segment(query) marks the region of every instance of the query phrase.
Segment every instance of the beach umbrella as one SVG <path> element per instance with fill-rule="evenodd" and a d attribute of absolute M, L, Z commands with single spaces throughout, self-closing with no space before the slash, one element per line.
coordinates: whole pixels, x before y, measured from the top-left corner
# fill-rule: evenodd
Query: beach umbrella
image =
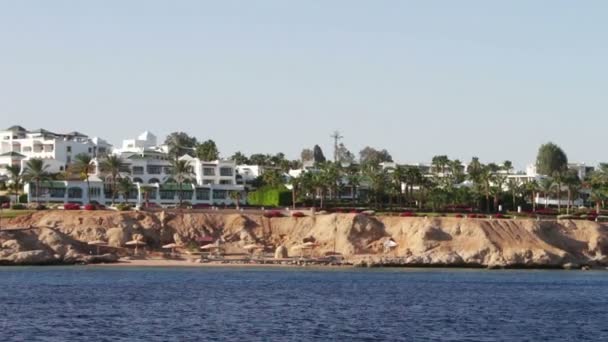
<path fill-rule="evenodd" d="M 304 250 L 308 249 L 312 250 L 314 247 L 318 246 L 318 244 L 311 242 L 308 242 L 298 245 L 292 247 L 292 250 L 298 250 L 301 252 L 301 256 L 303 256 Z"/>
<path fill-rule="evenodd" d="M 87 244 L 89 245 L 96 246 L 97 251 L 96 255 L 99 255 L 100 247 L 101 246 L 106 246 L 107 244 L 108 243 L 102 240 L 95 240 L 93 241 L 89 241 Z"/>
<path fill-rule="evenodd" d="M 219 246 L 215 244 L 210 244 L 202 246 L 199 248 L 202 250 L 208 250 L 219 249 Z"/>
<path fill-rule="evenodd" d="M 394 241 L 395 240 L 390 239 L 384 242 L 384 246 L 385 252 L 387 252 L 393 249 L 399 245 Z"/>
<path fill-rule="evenodd" d="M 175 243 L 171 243 L 162 246 L 163 249 L 171 249 L 171 252 L 173 255 L 175 247 L 176 248 L 181 247 L 181 246 Z"/>
<path fill-rule="evenodd" d="M 264 249 L 264 246 L 257 244 L 249 244 L 242 247 L 246 250 L 253 255 L 254 251 L 256 250 L 260 250 Z"/>
<path fill-rule="evenodd" d="M 146 244 L 146 243 L 140 240 L 134 240 L 126 242 L 127 247 L 128 246 L 135 246 L 135 254 L 137 254 L 138 248 L 138 246 L 145 246 Z"/>

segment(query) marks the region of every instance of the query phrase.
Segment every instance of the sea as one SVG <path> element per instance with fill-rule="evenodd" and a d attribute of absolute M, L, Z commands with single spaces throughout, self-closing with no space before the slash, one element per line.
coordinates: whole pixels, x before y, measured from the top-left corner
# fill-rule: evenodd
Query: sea
<path fill-rule="evenodd" d="M 152 268 L 85 266 L 49 266 L 45 267 L 0 267 L 0 341 L 608 341 L 608 271 L 407 269 L 199 267 L 185 268 Z"/>

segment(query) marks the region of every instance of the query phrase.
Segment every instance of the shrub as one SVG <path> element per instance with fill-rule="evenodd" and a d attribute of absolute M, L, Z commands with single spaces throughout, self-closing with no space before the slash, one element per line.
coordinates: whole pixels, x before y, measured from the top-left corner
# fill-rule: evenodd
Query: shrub
<path fill-rule="evenodd" d="M 10 198 L 7 196 L 0 196 L 0 204 L 9 203 L 10 203 Z"/>
<path fill-rule="evenodd" d="M 195 209 L 204 209 L 212 207 L 210 206 L 212 205 L 208 204 L 204 203 L 206 204 L 198 204 L 192 205 L 192 208 Z M 150 203 L 150 207 L 153 207 L 154 203 Z"/>
<path fill-rule="evenodd" d="M 2 203 L 0 204 L 1 208 L 6 209 L 10 208 L 10 203 L 8 202 L 4 202 L 6 203 Z"/>
<path fill-rule="evenodd" d="M 360 212 L 358 210 L 354 209 L 349 212 L 352 214 L 357 214 Z"/>
<path fill-rule="evenodd" d="M 277 210 L 273 211 L 268 211 L 264 213 L 264 217 L 271 218 L 276 218 L 283 217 L 283 215 L 280 211 L 276 211 Z"/>
<path fill-rule="evenodd" d="M 575 219 L 580 218 L 575 215 L 568 215 L 564 214 L 562 215 L 558 215 L 557 218 L 558 220 L 571 219 Z"/>
<path fill-rule="evenodd" d="M 304 213 L 300 212 L 293 212 L 291 216 L 293 217 L 300 218 L 307 216 Z"/>
<path fill-rule="evenodd" d="M 454 216 L 457 218 L 461 218 L 465 217 L 461 214 L 458 214 Z"/>
<path fill-rule="evenodd" d="M 267 186 L 258 189 L 258 190 L 249 193 L 247 198 L 248 204 L 256 206 L 268 206 L 273 207 L 286 206 L 291 205 L 291 192 L 284 187 L 271 187 Z"/>
<path fill-rule="evenodd" d="M 116 206 L 116 208 L 120 211 L 127 211 L 131 210 L 131 206 L 129 204 L 121 203 Z"/>
<path fill-rule="evenodd" d="M 416 214 L 412 212 L 407 211 L 409 212 L 404 212 L 399 215 L 402 217 L 412 217 L 416 216 Z"/>
<path fill-rule="evenodd" d="M 11 209 L 16 210 L 22 210 L 26 209 L 26 206 L 23 204 L 13 204 L 11 207 Z"/>
<path fill-rule="evenodd" d="M 76 203 L 65 203 L 64 206 L 64 210 L 78 210 L 80 209 L 80 205 Z"/>
<path fill-rule="evenodd" d="M 499 219 L 505 219 L 509 218 L 509 217 L 503 214 L 499 213 L 495 215 L 494 218 Z"/>
<path fill-rule="evenodd" d="M 96 205 L 92 204 L 87 204 L 84 206 L 84 210 L 95 210 L 97 209 Z"/>
<path fill-rule="evenodd" d="M 27 194 L 23 194 L 18 197 L 18 202 L 21 203 L 27 203 L 28 201 L 28 199 Z"/>

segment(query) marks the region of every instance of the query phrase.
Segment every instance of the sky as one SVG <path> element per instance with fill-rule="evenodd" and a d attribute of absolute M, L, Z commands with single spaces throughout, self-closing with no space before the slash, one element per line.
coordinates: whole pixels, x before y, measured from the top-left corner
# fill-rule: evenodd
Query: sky
<path fill-rule="evenodd" d="M 483 162 L 511 160 L 519 169 L 534 161 L 539 144 L 550 141 L 559 144 L 573 161 L 595 164 L 608 159 L 603 149 L 608 121 L 606 110 L 608 43 L 607 1 L 456 1 L 322 0 L 288 1 L 281 0 L 163 1 L 60 1 L 0 0 L 0 126 L 19 124 L 29 129 L 45 128 L 56 132 L 80 131 L 116 144 L 147 129 L 162 138 L 172 131 L 184 131 L 202 140 L 215 139 L 224 158 L 238 150 L 248 154 L 285 152 L 288 157 L 296 159 L 303 148 L 319 144 L 328 156 L 332 156 L 332 131 L 340 130 L 345 145 L 356 154 L 365 146 L 388 150 L 397 162 L 426 162 L 440 153 L 466 162 L 476 155 Z"/>

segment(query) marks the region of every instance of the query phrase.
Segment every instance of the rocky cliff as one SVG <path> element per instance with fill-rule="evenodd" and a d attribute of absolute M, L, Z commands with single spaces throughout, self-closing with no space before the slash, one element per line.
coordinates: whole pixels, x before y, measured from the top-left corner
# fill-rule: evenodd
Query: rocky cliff
<path fill-rule="evenodd" d="M 242 245 L 254 243 L 264 244 L 270 252 L 279 246 L 284 246 L 293 254 L 292 247 L 309 240 L 318 244 L 313 253 L 320 255 L 335 251 L 354 263 L 364 260 L 394 264 L 420 266 L 532 267 L 560 267 L 565 264 L 592 265 L 608 265 L 608 231 L 606 226 L 594 222 L 578 221 L 491 220 L 487 219 L 378 217 L 350 214 L 333 214 L 299 218 L 292 217 L 267 218 L 260 215 L 209 213 L 78 211 L 42 211 L 8 220 L 8 227 L 36 227 L 36 229 L 0 233 L 0 259 L 6 262 L 17 253 L 36 251 L 53 255 L 60 260 L 72 260 L 73 254 L 85 254 L 86 242 L 101 239 L 116 247 L 122 246 L 135 234 L 142 234 L 150 247 L 157 248 L 173 241 L 186 244 L 203 236 L 222 239 L 228 253 L 242 252 Z M 384 250 L 385 242 L 391 238 L 398 244 L 389 253 Z"/>

